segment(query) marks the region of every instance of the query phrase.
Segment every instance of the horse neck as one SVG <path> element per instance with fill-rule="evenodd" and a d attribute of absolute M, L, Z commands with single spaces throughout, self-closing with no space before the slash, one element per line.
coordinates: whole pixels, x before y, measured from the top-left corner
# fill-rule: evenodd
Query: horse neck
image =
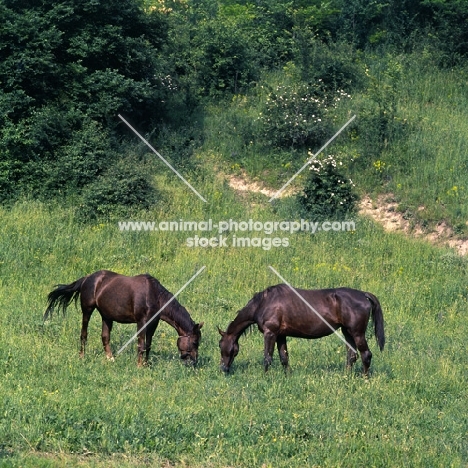
<path fill-rule="evenodd" d="M 229 325 L 226 331 L 227 334 L 235 336 L 236 341 L 240 336 L 248 327 L 256 322 L 254 315 L 255 311 L 251 306 L 251 303 L 239 311 L 236 317 Z"/>
<path fill-rule="evenodd" d="M 187 335 L 191 333 L 195 324 L 191 318 L 187 310 L 164 288 L 160 285 L 161 289 L 159 293 L 160 303 L 159 308 L 161 308 L 170 301 L 171 301 L 164 309 L 161 313 L 161 319 L 173 327 L 177 332 L 179 336 Z"/>

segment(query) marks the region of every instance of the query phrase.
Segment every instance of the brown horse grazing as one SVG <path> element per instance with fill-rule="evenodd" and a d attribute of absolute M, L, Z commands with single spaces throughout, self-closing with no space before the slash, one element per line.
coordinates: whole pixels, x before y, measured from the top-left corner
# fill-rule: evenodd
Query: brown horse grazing
<path fill-rule="evenodd" d="M 360 353 L 363 364 L 364 375 L 368 375 L 372 354 L 364 337 L 371 314 L 374 321 L 375 334 L 378 345 L 383 350 L 385 342 L 383 314 L 379 301 L 373 294 L 348 288 L 313 290 L 291 289 L 288 285 L 278 284 L 256 294 L 229 325 L 225 332 L 217 328 L 222 337 L 219 343 L 221 354 L 221 367 L 224 372 L 228 373 L 239 350 L 238 340 L 242 333 L 251 325 L 256 323 L 259 329 L 264 335 L 264 367 L 266 372 L 271 364 L 276 341 L 281 363 L 286 371 L 288 367 L 288 355 L 286 341 L 286 336 L 314 339 L 329 335 L 340 327 L 348 346 L 347 359 L 347 367 L 351 368 L 357 359 L 356 348 Z M 296 293 L 300 295 L 307 303 L 301 300 Z M 307 304 L 312 305 L 313 310 Z"/>
<path fill-rule="evenodd" d="M 109 343 L 110 335 L 114 321 L 121 323 L 136 323 L 138 334 L 138 366 L 142 365 L 143 354 L 146 350 L 146 363 L 151 347 L 152 339 L 160 319 L 166 322 L 176 330 L 179 336 L 177 343 L 181 359 L 186 363 L 196 364 L 198 356 L 198 350 L 203 323 L 195 324 L 186 309 L 153 277 L 148 274 L 129 277 L 106 270 L 102 270 L 86 276 L 68 285 L 58 285 L 48 296 L 48 306 L 44 314 L 45 321 L 57 306 L 64 312 L 72 300 L 76 301 L 80 295 L 82 314 L 81 344 L 80 357 L 84 357 L 87 335 L 88 324 L 94 309 L 98 310 L 102 318 L 102 341 L 107 357 L 113 359 Z M 155 317 L 162 307 L 165 308 Z"/>

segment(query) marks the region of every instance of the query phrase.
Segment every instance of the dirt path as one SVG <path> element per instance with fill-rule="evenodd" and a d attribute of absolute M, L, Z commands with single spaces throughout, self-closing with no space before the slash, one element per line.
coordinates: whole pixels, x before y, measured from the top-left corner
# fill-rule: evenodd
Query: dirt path
<path fill-rule="evenodd" d="M 392 200 L 392 194 L 380 195 L 377 200 L 373 201 L 367 196 L 362 199 L 359 205 L 359 213 L 372 219 L 383 226 L 386 231 L 393 232 L 401 232 L 407 235 L 423 239 L 436 245 L 444 245 L 455 249 L 458 254 L 463 256 L 468 255 L 468 240 L 458 239 L 454 234 L 452 229 L 444 222 L 439 223 L 434 231 L 429 233 L 425 232 L 418 226 L 412 227 L 410 221 L 404 218 L 404 214 L 397 210 L 398 204 Z M 246 192 L 261 193 L 271 198 L 276 192 L 276 191 L 263 187 L 261 183 L 254 181 L 250 181 L 246 173 L 243 173 L 239 176 L 229 176 L 228 181 L 230 187 L 239 192 Z M 292 195 L 292 190 L 285 190 L 279 198 Z M 419 207 L 421 211 L 425 207 Z"/>
<path fill-rule="evenodd" d="M 269 189 L 265 187 L 259 182 L 250 180 L 249 176 L 243 170 L 240 175 L 232 175 L 228 176 L 228 182 L 230 187 L 236 191 L 241 192 L 261 193 L 270 198 L 276 194 L 277 190 Z M 297 191 L 292 186 L 288 186 L 277 198 L 282 198 L 293 195 Z"/>
<path fill-rule="evenodd" d="M 361 215 L 370 217 L 383 226 L 386 231 L 402 232 L 409 235 L 423 239 L 437 245 L 444 245 L 455 249 L 459 255 L 463 256 L 468 254 L 468 240 L 458 239 L 451 228 L 444 222 L 440 222 L 436 227 L 434 231 L 429 233 L 423 231 L 420 226 L 412 227 L 411 223 L 405 218 L 402 213 L 397 211 L 398 204 L 392 200 L 392 194 L 380 195 L 377 200 L 373 201 L 367 196 L 362 199 L 359 206 L 359 211 Z M 418 210 L 424 210 L 423 205 Z"/>
<path fill-rule="evenodd" d="M 247 174 L 244 172 L 242 172 L 241 176 L 237 176 L 233 175 L 228 177 L 228 182 L 230 187 L 239 192 L 246 192 L 261 193 L 271 198 L 277 191 L 272 190 L 262 187 L 260 183 L 253 181 L 249 181 Z M 280 196 L 284 196 L 284 191 Z"/>

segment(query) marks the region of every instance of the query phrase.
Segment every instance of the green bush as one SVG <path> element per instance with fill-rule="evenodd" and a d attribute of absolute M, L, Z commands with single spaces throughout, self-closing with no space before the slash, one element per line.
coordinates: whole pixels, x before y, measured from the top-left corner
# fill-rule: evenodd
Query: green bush
<path fill-rule="evenodd" d="M 156 201 L 156 191 L 148 177 L 143 171 L 141 167 L 141 163 L 137 165 L 134 160 L 124 160 L 112 167 L 85 188 L 82 194 L 78 214 L 83 221 L 93 221 L 100 218 L 111 218 L 117 216 L 127 216 L 136 211 L 150 208 Z"/>
<path fill-rule="evenodd" d="M 267 144 L 277 147 L 294 148 L 317 145 L 324 142 L 329 130 L 326 115 L 329 104 L 329 100 L 322 92 L 319 86 L 311 86 L 301 83 L 296 84 L 278 85 L 267 97 L 260 116 L 261 135 Z"/>
<path fill-rule="evenodd" d="M 345 217 L 355 212 L 358 199 L 357 195 L 353 191 L 354 184 L 351 179 L 348 179 L 338 170 L 342 163 L 337 161 L 333 156 L 329 156 L 321 160 L 314 160 L 310 165 L 309 175 L 307 179 L 302 193 L 298 195 L 299 201 L 307 215 L 316 220 L 322 219 L 336 219 Z"/>

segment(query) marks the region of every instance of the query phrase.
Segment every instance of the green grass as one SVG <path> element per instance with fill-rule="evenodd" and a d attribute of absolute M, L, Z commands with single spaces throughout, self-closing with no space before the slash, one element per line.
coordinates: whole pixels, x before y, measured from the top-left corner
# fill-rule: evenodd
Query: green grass
<path fill-rule="evenodd" d="M 426 65 L 418 58 L 401 58 L 401 73 L 396 81 L 383 80 L 381 92 L 395 98 L 396 110 L 391 123 L 393 136 L 387 144 L 368 155 L 364 161 L 356 163 L 352 174 L 361 191 L 371 191 L 375 194 L 391 192 L 400 204 L 399 208 L 407 218 L 424 228 L 433 229 L 437 223 L 444 221 L 453 228 L 456 234 L 466 238 L 468 231 L 467 223 L 468 211 L 467 133 L 468 129 L 466 109 L 468 104 L 466 69 L 442 70 Z M 369 104 L 369 94 L 355 96 L 354 106 L 357 110 L 358 118 Z M 357 141 L 353 145 L 357 155 L 365 142 Z"/>
<path fill-rule="evenodd" d="M 465 415 L 467 398 L 466 351 L 468 296 L 466 260 L 438 248 L 397 235 L 387 234 L 367 220 L 359 219 L 354 233 L 289 234 L 290 247 L 266 251 L 256 248 L 192 249 L 185 246 L 187 233 L 119 233 L 116 223 L 83 226 L 74 221 L 73 210 L 50 208 L 30 200 L 1 211 L 0 368 L 1 417 L 0 422 L 0 466 L 211 466 L 337 467 L 380 466 L 466 466 L 468 423 Z M 369 329 L 369 343 L 374 355 L 370 380 L 362 379 L 360 361 L 350 375 L 344 371 L 345 346 L 334 336 L 312 341 L 289 339 L 292 374 L 286 377 L 276 356 L 271 371 L 265 375 L 262 368 L 263 341 L 256 329 L 242 338 L 232 375 L 225 377 L 219 370 L 218 325 L 224 329 L 254 293 L 279 282 L 267 266 L 272 265 L 293 285 L 306 288 L 348 286 L 375 292 L 383 305 L 388 346 L 381 354 Z M 156 334 L 149 367 L 137 369 L 135 344 L 110 363 L 105 359 L 100 339 L 100 321 L 97 312 L 91 322 L 87 357 L 78 359 L 80 315 L 72 306 L 65 317 L 56 316 L 43 326 L 42 319 L 47 293 L 58 283 L 67 283 L 103 267 L 127 274 L 150 272 L 174 293 L 204 264 L 207 269 L 178 297 L 196 321 L 205 321 L 199 366 L 194 370 L 183 367 L 177 355 L 175 330 L 162 323 Z M 262 195 L 240 200 L 217 179 L 208 175 L 196 185 L 210 203 L 205 205 L 169 175 L 159 176 L 158 184 L 163 189 L 165 201 L 139 219 L 192 219 L 282 220 L 291 209 L 286 200 L 272 207 Z M 135 333 L 135 326 L 115 324 L 110 342 L 115 352 Z"/>
<path fill-rule="evenodd" d="M 398 103 L 398 119 L 407 123 L 408 130 L 405 138 L 388 147 L 381 155 L 374 158 L 385 162 L 389 167 L 385 171 L 390 180 L 385 189 L 393 192 L 410 215 L 424 225 L 446 220 L 459 234 L 466 235 L 468 231 L 465 223 L 468 218 L 468 203 L 467 141 L 466 136 L 468 129 L 466 110 L 468 103 L 466 73 L 460 70 L 454 71 L 427 70 L 418 73 L 414 66 L 408 68 L 402 77 L 397 89 Z M 424 206 L 424 210 L 417 209 Z"/>
<path fill-rule="evenodd" d="M 467 373 L 466 338 L 468 334 L 468 262 L 451 251 L 397 234 L 390 234 L 368 220 L 357 218 L 355 232 L 273 234 L 290 239 L 288 248 L 188 248 L 186 242 L 189 232 L 119 232 L 116 221 L 80 225 L 73 209 L 26 200 L 0 212 L 0 466 L 43 467 L 68 466 L 315 467 L 464 467 L 468 465 Z M 458 74 L 414 69 L 396 84 L 397 120 L 407 119 L 409 130 L 364 164 L 359 159 L 361 141 L 343 136 L 330 152 L 358 156 L 356 164 L 347 166 L 361 193 L 393 191 L 409 215 L 430 225 L 443 218 L 465 233 L 467 172 L 459 169 L 466 163 L 466 92 Z M 279 281 L 269 267 L 271 265 L 296 287 L 315 288 L 347 286 L 372 292 L 380 299 L 384 312 L 387 346 L 380 354 L 369 327 L 369 344 L 373 354 L 370 380 L 362 378 L 360 360 L 351 374 L 344 371 L 346 348 L 336 335 L 313 341 L 290 339 L 288 343 L 292 373 L 285 377 L 276 354 L 269 374 L 263 372 L 263 339 L 255 328 L 240 339 L 240 352 L 228 377 L 219 372 L 218 326 L 224 329 L 254 294 Z M 272 187 L 280 187 L 300 166 L 307 155 L 298 151 L 267 151 L 250 138 L 259 103 L 236 99 L 223 109 L 213 109 L 204 122 L 204 145 L 182 171 L 209 203 L 202 203 L 180 180 L 155 163 L 155 177 L 161 201 L 150 211 L 135 214 L 134 220 L 280 220 L 300 218 L 293 200 L 278 200 L 273 205 L 261 194 L 238 195 L 232 192 L 217 173 L 245 170 L 253 177 L 261 177 Z M 198 368 L 185 368 L 178 358 L 175 330 L 162 322 L 157 330 L 149 367 L 137 369 L 135 343 L 110 363 L 102 350 L 98 312 L 91 320 L 86 358 L 78 359 L 81 314 L 71 306 L 64 317 L 58 316 L 42 324 L 47 295 L 57 283 L 68 283 L 102 268 L 130 275 L 149 272 L 174 293 L 204 265 L 207 269 L 178 296 L 195 321 L 205 321 Z M 115 324 L 110 343 L 115 352 L 135 333 L 135 325 Z M 344 121 L 349 108 L 342 107 L 335 115 L 337 129 Z M 366 96 L 354 96 L 351 107 L 364 110 Z M 385 161 L 385 171 L 379 172 L 372 162 Z"/>

